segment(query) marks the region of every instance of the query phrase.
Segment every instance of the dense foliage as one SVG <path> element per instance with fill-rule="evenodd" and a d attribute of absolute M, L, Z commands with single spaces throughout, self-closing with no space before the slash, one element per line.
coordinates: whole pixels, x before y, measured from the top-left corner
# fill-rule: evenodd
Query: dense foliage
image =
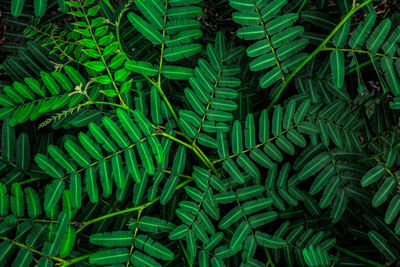
<path fill-rule="evenodd" d="M 0 266 L 242 266 L 397 266 L 400 256 L 400 154 L 399 112 L 400 106 L 400 18 L 396 1 L 350 0 L 208 0 L 73 0 L 0 0 L 6 30 L 1 51 L 7 56 L 1 66 L 0 97 L 1 141 L 0 178 Z"/>

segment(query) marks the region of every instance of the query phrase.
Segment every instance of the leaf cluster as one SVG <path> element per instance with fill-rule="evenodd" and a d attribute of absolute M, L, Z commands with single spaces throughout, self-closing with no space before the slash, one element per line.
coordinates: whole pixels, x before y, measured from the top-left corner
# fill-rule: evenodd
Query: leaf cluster
<path fill-rule="evenodd" d="M 14 41 L 3 46 L 8 58 L 1 64 L 0 99 L 1 141 L 0 162 L 0 265 L 9 266 L 242 266 L 394 266 L 400 262 L 400 153 L 399 115 L 400 103 L 400 29 L 398 9 L 394 2 L 366 0 L 316 1 L 278 0 L 100 0 L 44 1 L 4 0 L 6 23 L 10 26 L 5 36 Z M 213 13 L 218 6 L 220 13 Z"/>

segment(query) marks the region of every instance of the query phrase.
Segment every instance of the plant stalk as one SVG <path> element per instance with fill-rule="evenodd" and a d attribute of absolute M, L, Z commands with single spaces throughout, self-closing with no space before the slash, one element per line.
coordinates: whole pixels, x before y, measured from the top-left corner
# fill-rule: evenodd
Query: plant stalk
<path fill-rule="evenodd" d="M 344 248 L 338 247 L 340 246 L 335 245 L 334 247 L 339 251 L 352 257 L 362 262 L 369 264 L 370 266 L 379 267 L 384 267 L 384 265 L 368 259 L 358 254 L 352 252 Z"/>
<path fill-rule="evenodd" d="M 329 41 L 335 34 L 344 24 L 352 15 L 360 9 L 372 2 L 374 0 L 367 0 L 361 4 L 357 6 L 352 8 L 349 13 L 345 16 L 326 38 L 323 41 L 305 60 L 289 75 L 286 80 L 281 86 L 274 96 L 271 102 L 267 108 L 268 110 L 272 109 L 272 108 L 279 98 L 282 93 L 290 82 L 301 69 L 313 58 L 322 50 Z"/>

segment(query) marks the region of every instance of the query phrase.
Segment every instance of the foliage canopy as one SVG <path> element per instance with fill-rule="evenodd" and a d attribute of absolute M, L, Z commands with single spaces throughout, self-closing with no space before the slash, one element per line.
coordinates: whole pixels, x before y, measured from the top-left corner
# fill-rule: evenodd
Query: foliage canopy
<path fill-rule="evenodd" d="M 400 104 L 400 17 L 396 5 L 372 0 L 309 1 L 287 0 L 124 0 L 118 1 L 96 0 L 1 0 L 0 4 L 7 7 L 4 20 L 9 27 L 5 35 L 14 42 L 2 45 L 8 56 L 1 66 L 0 98 L 1 140 L 0 173 L 0 265 L 15 266 L 187 266 L 381 266 L 399 263 L 400 257 L 400 154 L 399 114 Z"/>

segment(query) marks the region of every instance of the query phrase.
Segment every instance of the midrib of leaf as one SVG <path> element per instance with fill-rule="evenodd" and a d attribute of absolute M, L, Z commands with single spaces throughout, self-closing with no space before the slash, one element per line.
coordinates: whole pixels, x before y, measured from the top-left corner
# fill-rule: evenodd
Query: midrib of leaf
<path fill-rule="evenodd" d="M 222 73 L 222 72 L 221 68 L 218 72 L 218 73 L 215 84 L 214 85 L 214 89 L 212 93 L 209 101 L 208 102 L 205 110 L 199 127 L 197 132 L 199 132 L 193 141 L 192 145 L 195 145 L 199 135 L 202 129 L 203 125 L 205 121 L 206 116 L 211 104 L 212 99 L 214 98 L 215 94 L 219 82 L 218 78 L 219 79 Z M 223 60 L 221 60 L 221 65 L 223 62 Z"/>
<path fill-rule="evenodd" d="M 223 162 L 230 158 L 234 158 L 239 156 L 242 154 L 248 153 L 255 149 L 263 146 L 271 142 L 276 139 L 280 136 L 301 125 L 301 121 L 300 123 L 292 125 L 290 128 L 286 129 L 279 134 L 268 139 L 268 141 L 257 144 L 254 147 L 244 150 L 240 153 L 229 155 L 228 157 L 221 159 L 214 160 L 213 163 L 214 164 L 221 162 Z M 352 132 L 348 129 L 344 128 L 342 125 L 338 124 L 334 121 L 326 120 L 328 119 L 323 119 L 319 117 L 309 113 L 307 113 L 306 116 L 317 120 L 322 120 L 327 123 L 330 123 L 344 131 L 351 133 Z"/>
<path fill-rule="evenodd" d="M 193 220 L 191 224 L 189 225 L 188 226 L 190 232 L 191 227 L 192 229 L 193 224 L 195 221 L 198 215 L 199 213 L 200 215 L 201 208 L 206 197 L 206 191 L 208 191 L 208 189 L 209 189 L 211 185 L 210 184 L 210 180 L 212 179 L 212 175 L 210 174 L 207 180 L 207 188 L 206 190 L 202 192 L 203 196 L 201 201 L 198 205 L 198 209 L 199 208 L 197 212 L 193 216 Z"/>
<path fill-rule="evenodd" d="M 124 256 L 127 254 L 116 254 L 112 255 L 100 257 L 97 257 L 96 260 L 101 260 L 114 258 L 122 256 Z"/>
<path fill-rule="evenodd" d="M 219 159 L 212 162 L 215 164 L 224 161 L 225 161 L 228 159 L 240 156 L 242 154 L 248 153 L 255 149 L 256 148 L 263 146 L 268 143 L 271 142 L 276 139 L 280 136 L 295 128 L 299 126 L 299 124 L 296 124 L 283 131 L 278 135 L 272 137 L 265 142 L 260 143 L 251 148 L 244 150 L 240 153 L 234 154 L 222 159 Z"/>
<path fill-rule="evenodd" d="M 107 160 L 111 158 L 116 155 L 123 153 L 124 151 L 128 149 L 132 149 L 134 147 L 138 144 L 144 142 L 149 138 L 147 137 L 145 137 L 143 138 L 137 142 L 123 149 L 117 151 L 105 157 L 101 160 L 96 161 L 87 166 L 88 167 L 82 168 L 73 173 L 75 174 L 83 172 L 83 171 L 96 165 L 103 161 Z M 64 180 L 71 176 L 73 174 L 70 174 L 66 176 L 62 178 L 60 179 L 63 180 Z"/>
<path fill-rule="evenodd" d="M 54 198 L 56 194 L 55 194 L 58 190 L 62 183 L 63 182 L 59 182 L 57 185 L 56 191 L 55 189 L 48 204 L 52 203 Z"/>
<path fill-rule="evenodd" d="M 285 83 L 285 77 L 279 61 L 278 57 L 274 48 L 273 43 L 268 33 L 268 31 L 260 13 L 260 11 L 257 5 L 257 3 L 254 3 L 254 6 L 257 13 L 259 17 L 261 26 L 263 27 L 265 34 L 265 36 L 268 41 L 270 45 L 271 52 L 273 53 L 276 63 L 276 64 L 279 68 L 281 75 L 282 82 Z"/>
<path fill-rule="evenodd" d="M 136 239 L 137 234 L 138 232 L 140 220 L 142 212 L 142 210 L 141 208 L 138 212 L 138 215 L 136 221 L 136 225 L 133 236 L 133 242 L 130 249 L 129 254 L 129 259 L 126 264 L 126 267 L 128 267 L 130 263 L 130 259 L 133 252 L 134 247 Z"/>
<path fill-rule="evenodd" d="M 336 175 L 338 178 L 342 188 L 343 188 L 344 192 L 346 192 L 346 186 L 343 180 L 342 173 L 343 172 L 340 172 L 337 168 L 336 162 L 332 154 L 331 153 L 330 149 L 327 147 L 329 157 L 330 157 L 331 164 L 332 164 L 335 170 L 336 174 Z"/>

